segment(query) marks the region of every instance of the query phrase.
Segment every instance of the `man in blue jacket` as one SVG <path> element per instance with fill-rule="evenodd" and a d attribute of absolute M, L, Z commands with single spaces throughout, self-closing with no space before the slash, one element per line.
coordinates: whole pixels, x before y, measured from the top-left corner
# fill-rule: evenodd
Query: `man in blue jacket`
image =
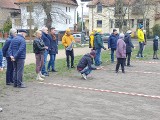
<path fill-rule="evenodd" d="M 2 51 L 0 48 L 0 71 L 3 71 L 2 62 L 3 58 Z"/>
<path fill-rule="evenodd" d="M 108 49 L 111 50 L 111 62 L 114 63 L 114 51 L 116 50 L 117 46 L 117 41 L 119 37 L 116 29 L 113 29 L 113 32 L 110 36 L 108 40 Z"/>
<path fill-rule="evenodd" d="M 50 58 L 47 69 L 48 69 L 49 72 L 57 72 L 55 69 L 55 64 L 56 54 L 58 54 L 58 35 L 55 34 L 56 32 L 55 28 L 51 28 L 51 31 L 49 35 L 50 37 L 50 47 L 49 52 Z"/>
<path fill-rule="evenodd" d="M 6 40 L 5 45 L 4 45 L 2 50 L 3 52 L 3 56 L 6 57 L 7 63 L 6 78 L 6 85 L 11 85 L 13 82 L 13 62 L 12 62 L 10 57 L 8 53 L 8 50 L 11 42 L 16 35 L 17 34 L 17 30 L 13 28 L 11 29 L 10 30 L 9 34 L 10 34 L 9 38 Z"/>
<path fill-rule="evenodd" d="M 42 35 L 41 39 L 42 39 L 45 45 L 45 48 L 47 48 L 44 53 L 44 65 L 43 65 L 41 73 L 45 76 L 49 76 L 49 75 L 46 69 L 47 63 L 47 57 L 49 53 L 50 45 L 50 38 L 48 34 L 48 28 L 47 27 L 43 27 L 42 30 Z"/>
<path fill-rule="evenodd" d="M 24 64 L 26 56 L 26 45 L 25 36 L 27 35 L 27 31 L 23 29 L 19 30 L 18 29 L 18 33 L 17 35 L 12 41 L 8 50 L 8 53 L 11 59 L 12 62 L 13 60 L 13 65 L 14 71 L 13 75 L 14 87 L 23 88 L 27 87 L 23 84 L 23 78 Z"/>

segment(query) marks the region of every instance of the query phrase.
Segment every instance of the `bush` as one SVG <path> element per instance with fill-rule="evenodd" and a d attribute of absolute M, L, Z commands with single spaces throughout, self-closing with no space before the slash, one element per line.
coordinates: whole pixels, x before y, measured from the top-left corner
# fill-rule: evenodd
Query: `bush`
<path fill-rule="evenodd" d="M 12 23 L 10 19 L 7 19 L 3 26 L 4 33 L 5 32 L 7 32 L 7 34 L 12 27 Z"/>
<path fill-rule="evenodd" d="M 153 34 L 154 36 L 157 35 L 160 37 L 160 25 L 158 24 L 157 24 L 151 29 L 153 30 Z"/>

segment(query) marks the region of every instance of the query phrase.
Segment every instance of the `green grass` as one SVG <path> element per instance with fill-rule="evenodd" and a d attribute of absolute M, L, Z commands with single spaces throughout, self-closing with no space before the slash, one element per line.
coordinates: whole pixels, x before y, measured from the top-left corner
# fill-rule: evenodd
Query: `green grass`
<path fill-rule="evenodd" d="M 76 70 L 74 69 L 67 70 L 66 63 L 66 59 L 59 59 L 57 60 L 56 61 L 56 70 L 58 71 L 57 75 L 60 76 L 68 76 L 72 75 L 72 73 Z M 35 66 L 35 64 L 29 64 L 31 65 L 26 65 L 24 69 L 24 78 L 25 82 L 32 81 L 34 81 L 36 77 Z M 146 57 L 139 59 L 137 60 L 150 60 L 152 59 L 153 51 L 152 45 L 147 45 L 145 48 L 144 52 L 144 56 Z M 109 64 L 110 64 L 110 51 L 105 51 L 103 52 L 102 53 L 102 60 L 103 64 L 101 65 L 105 66 Z M 6 87 L 5 86 L 5 71 L 1 72 L 0 73 L 0 86 Z M 132 60 L 138 59 L 135 58 L 138 51 L 138 46 L 137 48 L 133 50 L 132 55 Z M 82 55 L 75 57 L 75 62 L 74 60 L 75 68 L 78 63 L 82 56 Z M 159 51 L 158 56 L 160 56 L 160 52 Z"/>
<path fill-rule="evenodd" d="M 31 43 L 27 43 L 26 46 L 26 52 L 29 53 L 33 53 L 33 44 Z M 58 45 L 58 50 L 60 50 L 64 49 L 64 46 L 61 44 Z M 76 47 L 81 47 L 80 44 L 76 44 Z"/>

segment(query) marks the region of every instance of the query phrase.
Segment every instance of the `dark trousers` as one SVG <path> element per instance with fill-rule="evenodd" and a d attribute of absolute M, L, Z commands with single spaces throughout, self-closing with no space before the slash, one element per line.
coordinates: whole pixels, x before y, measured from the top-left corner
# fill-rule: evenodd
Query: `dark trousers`
<path fill-rule="evenodd" d="M 117 58 L 117 60 L 116 71 L 118 71 L 121 64 L 121 66 L 122 72 L 124 72 L 124 66 L 125 58 Z"/>
<path fill-rule="evenodd" d="M 71 51 L 67 50 L 66 51 L 66 55 L 67 67 L 70 67 L 70 62 L 69 55 L 71 58 L 71 66 L 74 66 L 74 53 L 73 48 Z"/>
<path fill-rule="evenodd" d="M 158 50 L 154 50 L 153 57 L 154 58 L 158 58 L 157 51 Z"/>
<path fill-rule="evenodd" d="M 44 54 L 40 54 L 42 53 L 38 54 L 35 54 L 36 60 L 36 72 L 37 74 L 40 73 L 44 64 Z"/>
<path fill-rule="evenodd" d="M 6 77 L 6 84 L 14 83 L 13 82 L 13 62 L 12 62 L 10 57 L 6 57 L 7 63 Z"/>
<path fill-rule="evenodd" d="M 125 65 L 129 66 L 130 65 L 131 53 L 130 51 L 130 53 L 126 53 Z M 126 64 L 126 62 L 127 62 L 127 63 Z"/>
<path fill-rule="evenodd" d="M 139 50 L 137 54 L 137 57 L 143 57 L 143 52 L 144 46 L 144 42 L 140 43 L 142 42 L 139 42 Z"/>
<path fill-rule="evenodd" d="M 116 49 L 115 48 L 111 48 L 111 62 L 114 62 L 114 52 Z"/>
<path fill-rule="evenodd" d="M 19 86 L 23 85 L 23 77 L 24 67 L 24 63 L 25 59 L 17 59 L 17 60 L 13 62 L 14 73 L 13 76 L 14 86 L 17 87 L 21 87 Z"/>

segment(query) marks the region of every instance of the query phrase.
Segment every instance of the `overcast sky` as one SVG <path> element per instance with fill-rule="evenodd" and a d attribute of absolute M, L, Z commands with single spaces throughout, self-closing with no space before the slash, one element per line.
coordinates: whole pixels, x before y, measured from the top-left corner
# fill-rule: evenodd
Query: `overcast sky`
<path fill-rule="evenodd" d="M 78 6 L 77 10 L 80 16 L 81 16 L 82 12 L 82 9 L 80 0 L 77 0 L 79 6 Z M 88 7 L 86 7 L 86 6 L 88 2 L 87 1 L 84 5 L 83 10 L 84 8 L 83 12 L 85 16 L 88 12 Z"/>

